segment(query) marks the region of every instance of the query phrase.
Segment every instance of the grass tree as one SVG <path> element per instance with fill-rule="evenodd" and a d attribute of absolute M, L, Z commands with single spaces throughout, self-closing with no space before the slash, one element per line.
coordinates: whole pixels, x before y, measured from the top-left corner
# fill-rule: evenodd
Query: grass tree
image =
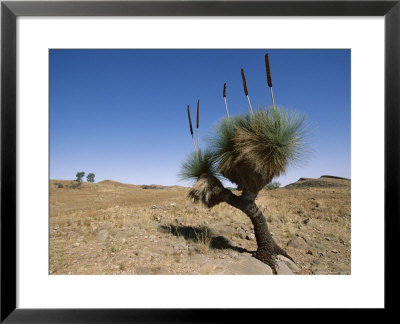
<path fill-rule="evenodd" d="M 271 267 L 276 274 L 276 255 L 282 255 L 294 261 L 275 241 L 269 231 L 265 217 L 255 202 L 258 193 L 277 176 L 284 172 L 290 164 L 297 161 L 301 158 L 305 148 L 305 117 L 299 113 L 286 111 L 277 107 L 267 107 L 244 115 L 222 119 L 216 126 L 212 135 L 208 140 L 208 148 L 191 154 L 183 164 L 180 175 L 182 179 L 192 179 L 196 181 L 189 191 L 188 196 L 195 202 L 200 202 L 210 208 L 224 202 L 240 210 L 249 217 L 253 225 L 257 244 L 257 249 L 254 256 Z M 236 184 L 241 194 L 237 195 L 225 187 L 221 182 L 224 178 Z"/>

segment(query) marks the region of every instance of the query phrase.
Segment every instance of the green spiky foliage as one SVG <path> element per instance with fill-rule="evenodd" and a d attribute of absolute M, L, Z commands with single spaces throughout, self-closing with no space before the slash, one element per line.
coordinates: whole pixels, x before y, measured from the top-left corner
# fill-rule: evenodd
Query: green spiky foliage
<path fill-rule="evenodd" d="M 215 160 L 212 153 L 209 151 L 205 151 L 199 150 L 196 152 L 192 152 L 187 158 L 185 162 L 183 162 L 179 176 L 181 180 L 196 180 L 203 174 L 209 174 L 215 176 L 217 175 L 215 164 Z"/>
<path fill-rule="evenodd" d="M 180 176 L 181 180 L 196 180 L 195 184 L 191 188 L 188 193 L 188 197 L 192 199 L 195 202 L 201 202 L 208 207 L 212 207 L 221 202 L 220 195 L 224 187 L 218 179 L 215 164 L 215 159 L 212 153 L 208 151 L 204 152 L 200 150 L 198 152 L 194 152 L 189 155 L 186 161 L 182 164 Z"/>
<path fill-rule="evenodd" d="M 267 184 L 275 177 L 285 172 L 288 166 L 293 163 L 300 161 L 305 152 L 305 139 L 306 133 L 305 116 L 301 115 L 296 112 L 288 112 L 279 108 L 274 109 L 257 110 L 254 117 L 247 115 L 240 124 L 236 127 L 234 138 L 234 153 L 237 157 L 236 160 L 248 165 L 248 169 L 242 170 L 243 179 L 237 184 L 253 192 L 257 192 Z M 223 175 L 224 170 L 219 170 Z"/>
<path fill-rule="evenodd" d="M 218 164 L 218 169 L 222 167 L 231 168 L 235 165 L 237 159 L 237 155 L 235 154 L 234 147 L 235 144 L 234 139 L 236 125 L 240 123 L 242 117 L 234 117 L 230 120 L 225 118 L 220 121 L 214 128 L 214 135 L 208 139 L 208 141 L 212 150 L 214 158 Z"/>
<path fill-rule="evenodd" d="M 245 190 L 253 193 L 257 193 L 277 176 L 285 172 L 289 165 L 300 160 L 305 150 L 305 137 L 306 133 L 305 116 L 295 112 L 289 112 L 279 108 L 269 108 L 256 110 L 255 115 L 247 114 L 228 119 L 223 119 L 216 125 L 213 136 L 208 139 L 210 146 L 210 151 L 195 159 L 193 155 L 184 163 L 182 174 L 186 174 L 185 178 L 200 179 L 200 175 L 208 175 L 207 177 L 203 176 L 203 180 L 217 177 L 217 172 L 237 185 L 239 190 Z"/>
<path fill-rule="evenodd" d="M 208 140 L 217 167 L 217 171 L 224 177 L 228 179 L 233 183 L 237 184 L 239 191 L 243 189 L 241 185 L 246 181 L 244 178 L 248 176 L 241 171 L 252 169 L 252 166 L 245 160 L 239 158 L 239 155 L 236 149 L 236 138 L 237 130 L 245 127 L 250 128 L 250 115 L 242 115 L 240 116 L 236 116 L 228 120 L 223 118 L 214 128 L 214 134 Z M 247 179 L 247 184 L 254 181 L 257 182 L 257 176 L 253 174 L 252 178 Z"/>

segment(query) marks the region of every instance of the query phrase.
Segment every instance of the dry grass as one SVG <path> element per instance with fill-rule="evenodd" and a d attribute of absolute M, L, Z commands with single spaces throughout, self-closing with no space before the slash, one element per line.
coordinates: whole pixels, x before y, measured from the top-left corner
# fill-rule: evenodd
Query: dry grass
<path fill-rule="evenodd" d="M 203 226 L 198 232 L 195 228 L 194 230 L 195 236 L 199 245 L 199 251 L 202 253 L 206 253 L 209 251 L 210 245 L 213 239 L 210 232 L 207 227 Z"/>
<path fill-rule="evenodd" d="M 176 187 L 159 190 L 145 190 L 138 186 L 121 184 L 111 181 L 91 184 L 83 183 L 80 189 L 59 188 L 54 183 L 69 183 L 69 181 L 51 180 L 50 185 L 50 255 L 49 266 L 52 274 L 187 274 L 200 273 L 201 264 L 192 261 L 197 257 L 209 264 L 225 256 L 234 262 L 239 255 L 238 249 L 256 250 L 256 241 L 251 237 L 252 229 L 251 222 L 243 213 L 224 203 L 209 209 L 186 199 L 189 188 Z M 350 273 L 351 246 L 350 229 L 351 220 L 350 191 L 349 183 L 338 179 L 334 186 L 312 187 L 301 187 L 292 189 L 262 190 L 255 202 L 263 211 L 275 239 L 296 261 L 302 274 L 323 273 Z M 220 248 L 215 248 L 215 241 L 218 237 L 228 241 Z"/>
<path fill-rule="evenodd" d="M 223 187 L 222 183 L 216 178 L 210 174 L 204 173 L 199 178 L 189 191 L 187 196 L 192 199 L 196 203 L 200 201 L 206 206 L 210 208 L 216 205 L 222 201 L 219 197 L 222 191 Z"/>

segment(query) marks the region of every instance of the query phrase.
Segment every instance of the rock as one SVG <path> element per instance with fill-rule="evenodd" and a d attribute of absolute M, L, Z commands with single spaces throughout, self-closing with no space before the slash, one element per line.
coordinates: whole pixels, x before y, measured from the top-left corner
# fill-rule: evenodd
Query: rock
<path fill-rule="evenodd" d="M 277 264 L 276 268 L 278 276 L 279 275 L 293 275 L 293 273 L 285 262 L 280 260 L 277 260 Z"/>
<path fill-rule="evenodd" d="M 105 241 L 108 238 L 109 234 L 107 230 L 103 229 L 104 230 L 101 230 L 97 233 L 96 238 L 101 241 Z"/>
<path fill-rule="evenodd" d="M 223 235 L 224 236 L 233 236 L 233 235 L 235 231 L 233 227 L 229 225 L 221 225 L 217 230 L 219 234 Z"/>
<path fill-rule="evenodd" d="M 175 220 L 175 222 L 178 226 L 182 225 L 182 218 L 180 217 L 176 217 L 178 218 L 175 218 L 174 222 Z"/>
<path fill-rule="evenodd" d="M 174 244 L 173 250 L 174 248 L 174 253 L 177 254 L 188 254 L 188 250 L 189 248 L 187 244 L 185 243 L 180 243 L 175 245 Z"/>
<path fill-rule="evenodd" d="M 171 207 L 175 207 L 176 205 L 176 203 L 171 203 L 170 205 Z"/>
<path fill-rule="evenodd" d="M 309 249 L 306 253 L 306 254 L 313 255 L 312 251 L 310 250 Z"/>
<path fill-rule="evenodd" d="M 170 274 L 170 269 L 166 267 L 162 266 L 159 266 L 152 268 L 151 271 L 153 274 L 158 274 L 163 275 Z"/>
<path fill-rule="evenodd" d="M 306 237 L 304 236 L 300 236 L 300 238 L 304 240 L 307 245 L 308 246 L 312 246 L 313 245 L 311 241 Z"/>
<path fill-rule="evenodd" d="M 307 225 L 309 223 L 310 219 L 308 217 L 307 219 L 305 219 L 301 222 L 305 225 Z"/>
<path fill-rule="evenodd" d="M 221 266 L 214 263 L 205 263 L 207 264 L 203 264 L 199 269 L 199 274 L 223 274 L 224 268 Z"/>
<path fill-rule="evenodd" d="M 116 238 L 120 241 L 124 243 L 126 240 L 126 233 L 122 232 L 120 232 L 116 234 Z"/>
<path fill-rule="evenodd" d="M 297 237 L 292 239 L 287 242 L 287 246 L 293 247 L 299 249 L 307 249 L 307 245 L 304 239 Z"/>
<path fill-rule="evenodd" d="M 244 231 L 242 228 L 238 227 L 237 230 L 238 235 L 241 239 L 245 239 L 246 235 L 245 229 Z"/>
<path fill-rule="evenodd" d="M 194 264 L 204 265 L 208 260 L 206 256 L 201 254 L 197 254 L 190 257 L 190 262 Z"/>
<path fill-rule="evenodd" d="M 278 255 L 277 258 L 277 263 L 284 263 L 286 267 L 288 267 L 291 272 L 294 272 L 296 273 L 300 271 L 299 267 L 292 261 L 289 259 L 281 255 Z M 286 268 L 281 264 L 277 265 L 281 267 L 281 269 L 284 268 Z M 277 269 L 278 274 L 280 274 L 278 270 Z M 287 273 L 287 270 L 283 270 L 281 271 L 286 271 Z M 290 273 L 292 274 L 294 273 Z"/>
<path fill-rule="evenodd" d="M 248 253 L 244 253 L 239 256 L 239 261 L 234 261 L 230 264 L 229 269 L 226 269 L 225 274 L 237 274 L 258 275 L 256 274 L 263 275 L 272 275 L 273 273 L 271 268 L 267 265 L 257 259 L 253 257 Z"/>
<path fill-rule="evenodd" d="M 254 240 L 255 239 L 255 235 L 252 233 L 248 234 L 246 236 L 247 241 L 248 240 Z"/>
<path fill-rule="evenodd" d="M 271 223 L 275 222 L 273 223 L 282 223 L 282 221 L 277 215 L 271 214 L 270 215 L 266 217 L 267 222 Z"/>
<path fill-rule="evenodd" d="M 339 274 L 350 274 L 351 272 L 351 270 L 350 265 L 348 265 L 341 263 L 336 264 L 332 265 L 335 270 Z"/>
<path fill-rule="evenodd" d="M 146 267 L 139 266 L 135 267 L 134 273 L 140 275 L 145 275 L 154 274 L 152 270 L 150 269 L 152 268 Z"/>
<path fill-rule="evenodd" d="M 104 224 L 101 228 L 102 230 L 105 229 L 107 230 L 112 228 L 114 226 L 110 223 L 108 223 Z"/>
<path fill-rule="evenodd" d="M 272 275 L 272 269 L 267 265 L 258 260 L 253 257 L 248 253 L 242 253 L 233 260 L 232 258 L 219 259 L 211 260 L 205 263 L 201 266 L 199 270 L 200 274 L 220 274 L 243 275 Z"/>

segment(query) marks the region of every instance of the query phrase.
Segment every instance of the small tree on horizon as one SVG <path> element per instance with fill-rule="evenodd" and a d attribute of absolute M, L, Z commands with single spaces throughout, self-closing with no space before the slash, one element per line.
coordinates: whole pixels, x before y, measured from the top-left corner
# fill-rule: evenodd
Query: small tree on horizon
<path fill-rule="evenodd" d="M 206 151 L 199 150 L 191 154 L 183 164 L 180 175 L 181 179 L 192 179 L 196 181 L 187 194 L 194 202 L 200 202 L 209 208 L 224 202 L 240 210 L 249 217 L 253 225 L 257 244 L 257 251 L 253 254 L 256 258 L 270 266 L 274 274 L 276 274 L 276 255 L 282 255 L 294 261 L 275 241 L 268 229 L 266 218 L 256 204 L 255 200 L 259 192 L 276 177 L 285 172 L 289 164 L 301 158 L 305 147 L 305 117 L 295 112 L 287 112 L 276 107 L 260 109 L 252 114 L 246 114 L 238 117 L 224 118 L 215 128 L 215 135 L 209 139 L 209 147 Z M 241 195 L 236 195 L 230 190 L 224 187 L 220 180 L 225 178 L 237 185 L 237 190 L 241 191 Z"/>
<path fill-rule="evenodd" d="M 272 181 L 266 185 L 265 188 L 265 189 L 270 190 L 274 190 L 280 188 L 281 184 L 280 183 L 275 181 Z"/>
<path fill-rule="evenodd" d="M 94 182 L 95 180 L 94 181 L 95 175 L 94 173 L 89 173 L 87 176 L 87 182 Z"/>
<path fill-rule="evenodd" d="M 79 182 L 83 182 L 82 181 L 83 176 L 84 178 L 85 172 L 77 172 L 75 181 Z"/>

